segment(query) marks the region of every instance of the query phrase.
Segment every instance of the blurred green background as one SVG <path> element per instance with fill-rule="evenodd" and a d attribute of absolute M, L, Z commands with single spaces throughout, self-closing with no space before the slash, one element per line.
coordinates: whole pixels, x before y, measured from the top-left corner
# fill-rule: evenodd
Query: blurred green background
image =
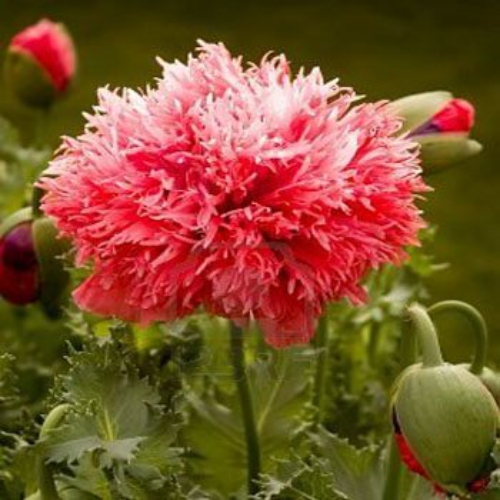
<path fill-rule="evenodd" d="M 3 50 L 15 32 L 45 16 L 66 23 L 75 38 L 80 57 L 79 78 L 72 95 L 58 107 L 46 135 L 55 146 L 60 135 L 77 133 L 82 127 L 81 111 L 90 109 L 95 100 L 96 87 L 108 84 L 112 86 L 143 86 L 160 73 L 154 56 L 166 59 L 183 58 L 194 48 L 197 38 L 224 42 L 234 52 L 256 60 L 269 50 L 286 52 L 295 67 L 320 65 L 327 78 L 340 77 L 343 84 L 351 86 L 371 99 L 390 98 L 426 90 L 447 89 L 472 101 L 477 109 L 478 120 L 474 136 L 486 146 L 483 154 L 454 170 L 432 179 L 434 190 L 424 207 L 428 220 L 440 227 L 434 250 L 439 261 L 453 264 L 447 271 L 437 274 L 430 283 L 434 299 L 455 298 L 469 301 L 484 312 L 494 337 L 493 359 L 500 365 L 500 309 L 497 302 L 500 295 L 500 166 L 500 141 L 498 137 L 500 110 L 500 2 L 495 0 L 451 0 L 407 2 L 402 0 L 329 1 L 314 0 L 262 1 L 142 0 L 0 0 L 0 44 Z M 35 117 L 15 103 L 0 87 L 0 107 L 29 137 Z M 444 335 L 446 351 L 454 358 L 465 357 L 470 349 L 470 340 L 463 325 L 453 322 L 450 327 L 462 330 L 458 336 Z"/>

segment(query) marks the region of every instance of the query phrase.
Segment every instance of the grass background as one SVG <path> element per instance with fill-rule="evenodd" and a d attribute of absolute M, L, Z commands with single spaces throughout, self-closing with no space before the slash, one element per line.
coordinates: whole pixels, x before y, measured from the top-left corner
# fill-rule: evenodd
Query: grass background
<path fill-rule="evenodd" d="M 159 74 L 155 55 L 168 60 L 185 57 L 194 47 L 197 38 L 226 43 L 231 50 L 250 59 L 257 59 L 270 50 L 286 52 L 295 67 L 320 65 L 327 77 L 340 77 L 343 84 L 352 86 L 372 99 L 389 98 L 426 90 L 447 89 L 472 101 L 477 108 L 478 120 L 474 136 L 485 145 L 485 153 L 460 167 L 431 180 L 435 189 L 424 206 L 428 220 L 440 227 L 434 250 L 439 261 L 452 263 L 450 269 L 437 275 L 430 283 L 434 299 L 455 298 L 469 301 L 484 312 L 494 336 L 492 358 L 500 363 L 500 175 L 500 141 L 498 135 L 500 112 L 500 2 L 495 0 L 449 0 L 412 2 L 401 0 L 330 1 L 324 0 L 253 1 L 151 0 L 0 0 L 0 50 L 4 49 L 13 34 L 44 16 L 64 22 L 73 34 L 79 51 L 80 63 L 78 80 L 73 92 L 57 109 L 46 135 L 55 146 L 60 135 L 77 133 L 82 126 L 81 112 L 90 108 L 95 101 L 95 88 L 108 84 L 112 86 L 143 86 Z M 443 335 L 445 348 L 453 359 L 463 358 L 471 349 L 465 326 L 456 322 L 446 324 L 456 335 L 449 331 Z M 35 118 L 11 99 L 0 86 L 0 108 L 30 136 Z"/>

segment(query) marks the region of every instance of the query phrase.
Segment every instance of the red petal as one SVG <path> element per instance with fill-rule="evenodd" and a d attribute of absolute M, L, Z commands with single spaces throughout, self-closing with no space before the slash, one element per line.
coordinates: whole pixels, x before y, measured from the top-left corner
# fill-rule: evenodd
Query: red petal
<path fill-rule="evenodd" d="M 437 113 L 436 113 L 430 122 L 442 132 L 469 132 L 474 124 L 475 110 L 472 104 L 465 100 L 461 99 L 453 99 L 448 102 L 446 106 Z"/>

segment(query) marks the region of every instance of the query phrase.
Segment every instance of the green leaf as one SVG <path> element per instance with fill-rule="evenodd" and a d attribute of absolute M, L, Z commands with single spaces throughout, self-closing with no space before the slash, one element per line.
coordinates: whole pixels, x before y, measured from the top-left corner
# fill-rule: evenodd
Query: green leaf
<path fill-rule="evenodd" d="M 72 408 L 66 416 L 63 425 L 49 432 L 47 438 L 39 443 L 48 462 L 65 465 L 59 469 L 64 472 L 69 465 L 72 475 L 63 474 L 60 479 L 73 493 L 77 490 L 102 498 L 128 498 L 133 499 L 148 498 L 149 493 L 161 490 L 180 471 L 182 450 L 176 445 L 179 418 L 161 405 L 159 392 L 144 378 L 140 378 L 135 369 L 131 368 L 118 347 L 117 343 L 111 340 L 103 346 L 93 346 L 87 351 L 72 354 L 70 358 L 71 367 L 68 375 L 59 379 L 56 394 L 62 399 L 71 403 Z"/>
<path fill-rule="evenodd" d="M 261 500 L 281 499 L 286 500 L 292 498 L 313 500 L 382 500 L 386 477 L 387 453 L 383 446 L 358 449 L 346 441 L 320 428 L 317 434 L 311 436 L 311 448 L 314 453 L 306 458 L 296 456 L 286 461 L 281 461 L 275 475 L 267 475 L 262 482 L 262 491 L 257 497 Z M 435 500 L 431 484 L 403 469 L 398 497 L 390 500 Z"/>
<path fill-rule="evenodd" d="M 223 382 L 200 396 L 191 390 L 188 396 L 192 411 L 190 423 L 184 430 L 184 436 L 189 447 L 192 450 L 190 464 L 193 474 L 203 487 L 219 491 L 225 497 L 240 490 L 246 483 L 246 452 L 244 432 L 241 419 L 238 396 L 233 392 L 226 392 L 220 388 L 227 386 L 227 378 L 223 378 Z M 305 407 L 309 378 L 308 373 L 313 357 L 310 350 L 289 349 L 284 351 L 275 352 L 264 359 L 256 359 L 250 364 L 247 374 L 252 391 L 256 422 L 261 448 L 264 473 L 272 471 L 275 465 L 271 457 L 282 457 L 287 455 L 290 445 L 304 427 L 299 418 Z"/>
<path fill-rule="evenodd" d="M 130 461 L 134 456 L 134 452 L 144 437 L 140 436 L 128 438 L 122 436 L 121 432 L 115 434 L 111 427 L 114 423 L 109 415 L 104 414 L 107 410 L 102 410 L 103 419 L 95 418 L 93 412 L 90 408 L 87 415 L 68 415 L 68 424 L 52 432 L 47 449 L 47 455 L 50 462 L 62 462 L 73 463 L 79 460 L 86 452 L 99 452 L 101 467 L 111 467 L 115 461 Z M 102 422 L 109 419 L 108 428 Z"/>
<path fill-rule="evenodd" d="M 323 429 L 319 429 L 318 433 L 313 438 L 314 442 L 318 448 L 319 455 L 327 461 L 330 473 L 333 479 L 337 495 L 343 495 L 351 500 L 372 500 L 381 496 L 384 480 L 384 467 L 382 461 L 382 449 L 373 447 L 361 449 L 357 449 L 344 440 L 330 433 Z"/>
<path fill-rule="evenodd" d="M 73 477 L 68 476 L 61 480 L 63 486 L 59 492 L 65 496 L 72 495 L 74 496 L 76 492 L 90 495 L 91 498 L 97 498 L 103 500 L 112 500 L 113 496 L 111 488 L 107 478 L 105 472 L 94 464 L 91 455 L 87 455 L 80 460 L 79 463 L 71 468 Z"/>

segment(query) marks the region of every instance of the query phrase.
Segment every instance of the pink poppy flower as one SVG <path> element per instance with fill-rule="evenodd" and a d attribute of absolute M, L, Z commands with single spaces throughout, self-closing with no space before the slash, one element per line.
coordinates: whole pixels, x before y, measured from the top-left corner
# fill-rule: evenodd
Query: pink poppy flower
<path fill-rule="evenodd" d="M 402 122 L 385 102 L 361 103 L 352 89 L 340 87 L 336 81 L 325 82 L 319 68 L 293 75 L 285 56 L 266 57 L 258 64 L 244 65 L 241 58 L 234 58 L 223 45 L 200 43 L 198 56 L 189 56 L 187 62 L 162 63 L 163 73 L 156 86 L 143 91 L 101 89 L 94 113 L 86 115 L 87 127 L 78 138 L 66 138 L 57 157 L 52 162 L 40 186 L 47 191 L 42 208 L 53 219 L 62 234 L 72 239 L 77 251 L 77 265 L 93 262 L 92 272 L 73 295 L 81 308 L 103 315 L 112 315 L 134 322 L 168 321 L 191 313 L 199 307 L 241 323 L 256 318 L 270 343 L 278 347 L 309 341 L 326 303 L 346 298 L 357 304 L 366 299 L 361 282 L 368 271 L 387 263 L 400 263 L 405 257 L 404 246 L 418 244 L 417 234 L 424 224 L 414 200 L 427 189 L 421 179 L 416 143 L 398 133 Z"/>

